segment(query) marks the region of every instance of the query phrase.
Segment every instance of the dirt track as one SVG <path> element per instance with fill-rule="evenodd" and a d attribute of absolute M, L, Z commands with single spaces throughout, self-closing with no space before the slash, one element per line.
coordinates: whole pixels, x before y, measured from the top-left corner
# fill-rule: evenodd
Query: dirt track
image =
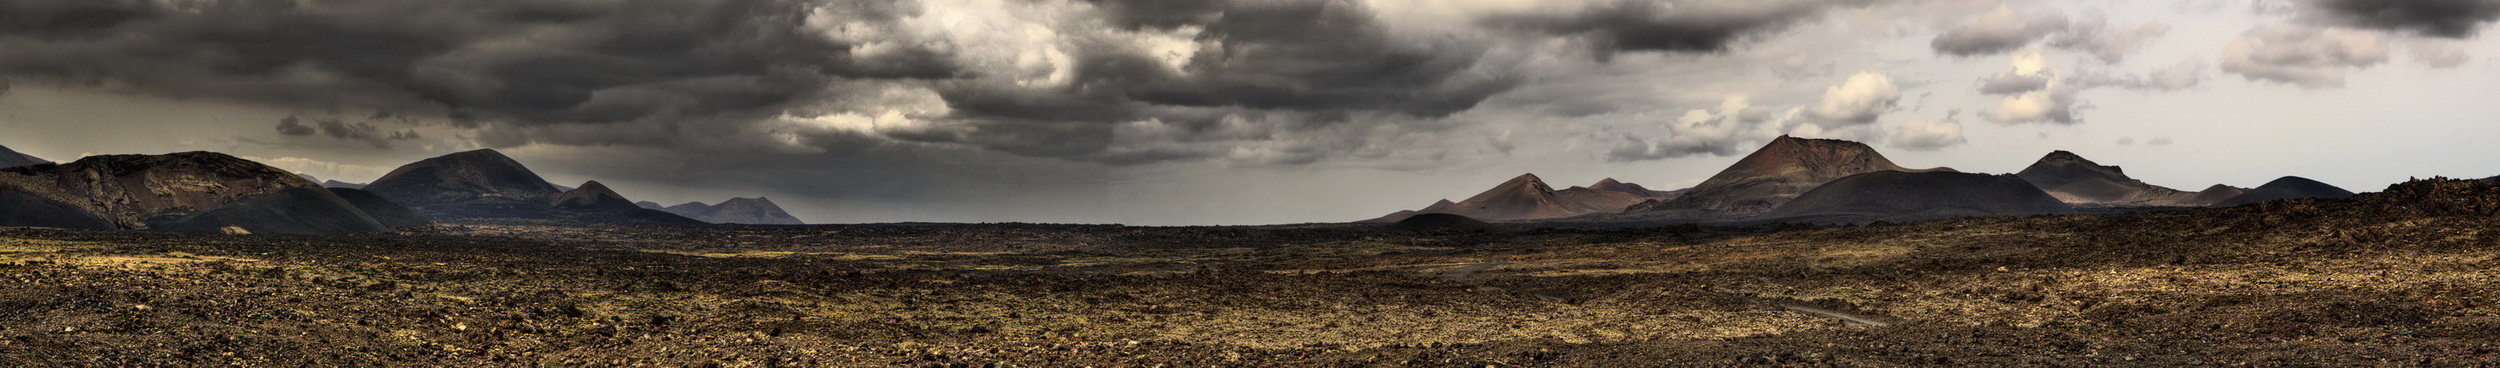
<path fill-rule="evenodd" d="M 612 229 L 519 224 L 460 224 L 402 236 L 306 237 L 0 230 L 0 319 L 0 365 L 69 366 L 198 365 L 660 365 L 787 366 L 986 365 L 1032 366 L 1377 365 L 1385 366 L 1914 365 L 2477 365 L 2500 359 L 2500 233 L 2500 187 L 2428 180 L 2349 200 L 2279 202 L 2236 209 L 2013 219 L 1973 219 L 1837 228 L 1535 230 L 1498 234 L 1433 234 L 1377 231 L 1367 227 L 1153 228 L 1040 225 L 903 225 Z M 1798 310 L 1795 306 L 1884 320 L 1882 328 Z"/>

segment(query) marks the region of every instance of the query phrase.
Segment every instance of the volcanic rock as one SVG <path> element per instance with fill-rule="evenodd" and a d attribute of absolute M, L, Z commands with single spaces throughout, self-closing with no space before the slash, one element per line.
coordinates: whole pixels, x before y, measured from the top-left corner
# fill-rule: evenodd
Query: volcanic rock
<path fill-rule="evenodd" d="M 550 219 L 560 217 L 548 204 L 563 193 L 520 163 L 491 149 L 462 152 L 423 160 L 400 167 L 362 188 L 390 200 L 444 218 L 501 218 Z"/>
<path fill-rule="evenodd" d="M 1783 135 L 1710 178 L 1674 198 L 1641 205 L 1628 211 L 1696 210 L 1748 214 L 1766 212 L 1825 183 L 1847 176 L 1880 171 L 1923 172 L 1934 171 L 1953 171 L 1948 168 L 1913 170 L 1896 165 L 1871 148 L 1861 143 L 1842 140 L 1796 138 Z"/>
<path fill-rule="evenodd" d="M 84 220 L 60 211 L 55 204 L 68 205 L 121 229 L 158 229 L 192 231 L 215 231 L 221 227 L 239 227 L 257 233 L 301 233 L 328 234 L 390 231 L 355 206 L 292 173 L 228 155 L 206 152 L 190 152 L 161 155 L 113 155 L 88 157 L 68 164 L 21 166 L 0 170 L 0 187 L 18 193 L 16 201 L 36 203 L 42 217 L 69 217 L 68 224 L 85 224 Z M 11 206 L 0 211 L 18 212 L 21 207 Z M 27 201 L 28 194 L 48 201 Z"/>
<path fill-rule="evenodd" d="M 2243 194 L 2213 204 L 2209 207 L 2231 207 L 2252 204 L 2281 199 L 2310 198 L 2343 198 L 2355 196 L 2350 191 L 2324 183 L 2296 176 L 2285 176 L 2249 190 Z"/>
<path fill-rule="evenodd" d="M 1815 188 L 1758 217 L 1765 222 L 1794 222 L 1827 224 L 1881 221 L 1907 221 L 1966 216 L 2000 216 L 2075 213 L 2072 207 L 2014 175 L 1992 175 L 1949 172 L 1908 172 L 1881 171 L 1846 177 Z"/>

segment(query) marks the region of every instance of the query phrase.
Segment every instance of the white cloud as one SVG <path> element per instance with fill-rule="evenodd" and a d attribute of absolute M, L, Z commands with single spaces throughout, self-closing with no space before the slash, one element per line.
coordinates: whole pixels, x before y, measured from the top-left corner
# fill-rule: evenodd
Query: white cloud
<path fill-rule="evenodd" d="M 1819 119 L 1818 123 L 1834 123 L 1824 127 L 1830 128 L 1871 123 L 1878 119 L 1883 113 L 1896 107 L 1902 96 L 1901 90 L 1884 73 L 1862 72 L 1852 76 L 1842 84 L 1827 88 L 1822 100 L 1810 113 Z"/>
<path fill-rule="evenodd" d="M 2444 69 L 2458 67 L 2469 61 L 2471 57 L 2459 43 L 2448 41 L 2436 41 L 2424 40 L 2412 43 L 2409 49 L 2413 60 L 2427 66 Z"/>
<path fill-rule="evenodd" d="M 1889 140 L 1892 147 L 1916 151 L 1930 151 L 1961 144 L 1968 142 L 1963 135 L 1963 125 L 1953 117 L 1957 112 L 1949 113 L 1947 118 L 1941 121 L 1914 120 L 1903 124 L 1896 128 Z"/>
<path fill-rule="evenodd" d="M 1982 112 L 1982 116 L 1988 120 L 2007 124 L 2045 122 L 2064 124 L 2072 124 L 2080 122 L 2074 113 L 2078 106 L 2077 89 L 2072 86 L 2055 70 L 2048 67 L 2046 59 L 2036 47 L 2010 56 L 2012 71 L 1998 74 L 1982 81 L 1982 93 L 2004 95 L 1997 106 Z M 2010 85 L 2018 85 L 2017 81 L 2034 81 L 2039 81 L 2036 88 L 2020 89 L 2004 88 Z"/>
<path fill-rule="evenodd" d="M 1697 109 L 1689 110 L 1664 125 L 1669 134 L 1664 138 L 1652 140 L 1625 134 L 1609 153 L 1609 160 L 1622 161 L 1682 157 L 1701 154 L 1730 155 L 1743 152 L 1755 142 L 1763 141 L 1781 134 L 1781 125 L 1799 113 L 1797 109 L 1775 114 L 1771 110 L 1753 106 L 1748 95 L 1729 95 L 1714 109 Z"/>
<path fill-rule="evenodd" d="M 2241 37 L 2227 46 L 2220 67 L 2222 71 L 2242 75 L 2246 80 L 2288 83 L 2305 88 L 2333 88 L 2344 86 L 2346 69 L 2362 68 L 2386 62 L 2389 52 L 2386 37 L 2377 32 L 2335 28 L 2323 29 L 2283 26 L 2260 26 L 2244 32 Z"/>

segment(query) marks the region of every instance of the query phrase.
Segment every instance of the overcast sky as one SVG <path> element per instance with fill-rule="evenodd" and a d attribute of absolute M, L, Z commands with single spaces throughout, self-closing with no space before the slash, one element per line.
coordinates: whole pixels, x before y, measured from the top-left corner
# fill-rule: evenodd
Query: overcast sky
<path fill-rule="evenodd" d="M 0 145 L 57 161 L 98 154 L 216 150 L 329 179 L 364 183 L 413 160 L 470 149 L 497 148 L 564 186 L 595 178 L 634 199 L 670 203 L 766 195 L 810 222 L 1001 221 L 1170 225 L 1352 221 L 1466 196 L 1528 171 L 1564 188 L 1612 177 L 1662 190 L 1691 186 L 1779 134 L 1865 141 L 1904 166 L 2012 173 L 2051 150 L 2071 150 L 2150 182 L 2191 191 L 2216 183 L 2250 187 L 2284 174 L 2309 177 L 2358 191 L 2374 191 L 2411 176 L 2500 176 L 2500 41 L 2481 36 L 2500 15 L 2500 0 L 2115 0 L 2069 1 L 1857 0 L 1281 0 L 840 0 L 0 0 Z"/>

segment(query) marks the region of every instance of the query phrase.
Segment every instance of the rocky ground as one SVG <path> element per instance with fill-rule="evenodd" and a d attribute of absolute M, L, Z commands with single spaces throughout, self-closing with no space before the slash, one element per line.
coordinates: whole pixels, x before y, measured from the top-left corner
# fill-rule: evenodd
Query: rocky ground
<path fill-rule="evenodd" d="M 241 236 L 0 229 L 0 365 L 49 366 L 618 366 L 1653 366 L 1657 365 L 2282 366 L 2485 366 L 2500 355 L 2500 233 L 2500 186 L 2434 179 L 2352 199 L 2283 201 L 2242 208 L 2083 216 L 1952 220 L 1845 227 L 1551 229 L 1485 234 L 1394 233 L 1355 225 L 1195 228 L 996 224 L 661 228 L 602 228 L 520 223 L 462 223 L 392 236 Z"/>

